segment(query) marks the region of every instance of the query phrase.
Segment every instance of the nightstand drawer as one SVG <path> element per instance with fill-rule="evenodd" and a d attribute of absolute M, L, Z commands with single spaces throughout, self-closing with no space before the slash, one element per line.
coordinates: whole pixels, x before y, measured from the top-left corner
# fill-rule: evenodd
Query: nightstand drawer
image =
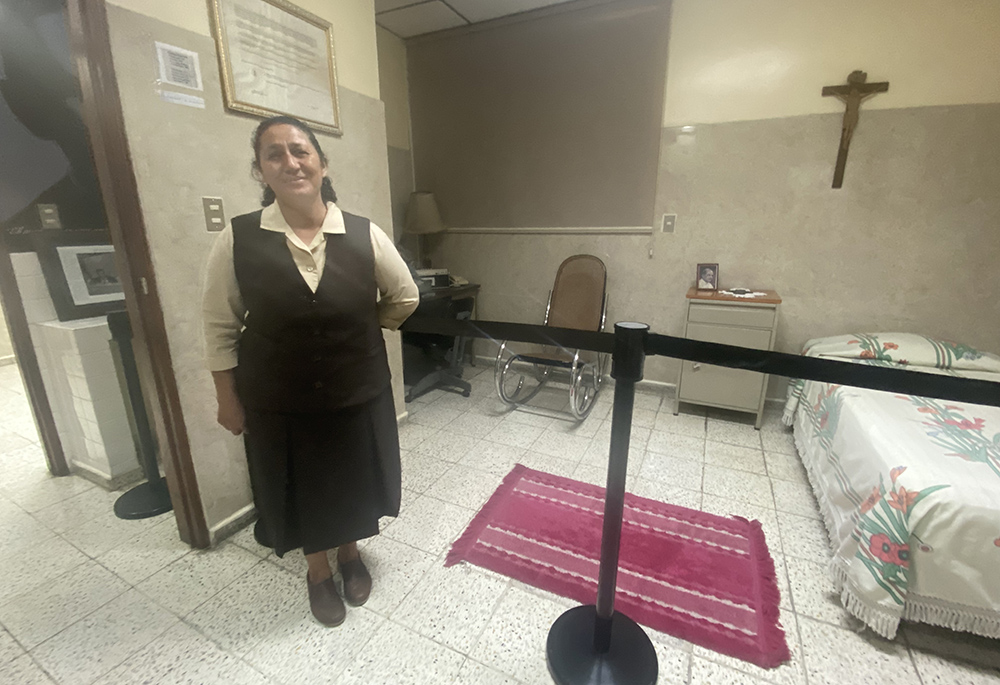
<path fill-rule="evenodd" d="M 748 307 L 736 305 L 708 305 L 692 303 L 689 307 L 688 321 L 693 322 L 734 326 L 746 326 L 769 329 L 773 326 L 775 315 L 775 308 Z"/>
<path fill-rule="evenodd" d="M 761 350 L 772 350 L 782 300 L 776 291 L 764 290 L 759 298 L 747 299 L 719 292 L 711 293 L 700 292 L 692 287 L 687 292 L 687 313 L 684 336 L 689 339 Z M 749 412 L 756 415 L 755 427 L 759 429 L 761 424 L 767 376 L 758 372 L 694 363 L 685 361 L 681 364 L 677 392 L 678 404 L 685 402 Z"/>
<path fill-rule="evenodd" d="M 688 323 L 686 338 L 696 340 L 766 350 L 770 348 L 772 332 L 770 329 L 766 330 L 694 323 Z"/>
<path fill-rule="evenodd" d="M 684 361 L 682 369 L 682 374 L 678 397 L 680 401 L 722 406 L 754 412 L 758 409 L 765 376 L 755 372 L 695 363 Z"/>

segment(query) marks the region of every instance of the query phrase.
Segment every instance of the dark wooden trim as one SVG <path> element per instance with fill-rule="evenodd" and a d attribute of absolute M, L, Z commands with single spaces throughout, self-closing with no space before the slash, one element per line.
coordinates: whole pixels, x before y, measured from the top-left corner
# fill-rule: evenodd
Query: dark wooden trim
<path fill-rule="evenodd" d="M 68 26 L 82 92 L 82 107 L 100 184 L 118 267 L 126 298 L 126 307 L 133 328 L 136 358 L 144 393 L 156 392 L 155 398 L 146 396 L 160 448 L 162 464 L 175 511 L 181 539 L 198 549 L 210 546 L 210 537 L 198 487 L 157 288 L 135 174 L 128 143 L 120 95 L 113 62 L 105 0 L 67 0 Z"/>
<path fill-rule="evenodd" d="M 4 240 L 0 238 L 0 297 L 10 333 L 15 355 L 24 383 L 27 396 L 33 412 L 49 471 L 55 476 L 66 476 L 70 473 L 42 377 L 23 304 L 8 248 Z"/>

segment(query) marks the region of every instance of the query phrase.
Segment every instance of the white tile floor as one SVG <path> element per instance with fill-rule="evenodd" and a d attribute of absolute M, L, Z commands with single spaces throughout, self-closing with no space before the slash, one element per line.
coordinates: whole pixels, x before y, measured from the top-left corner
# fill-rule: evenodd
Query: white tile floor
<path fill-rule="evenodd" d="M 609 425 L 610 392 L 582 426 L 524 411 L 509 413 L 494 401 L 491 374 L 470 368 L 474 390 L 469 399 L 435 390 L 411 405 L 412 419 L 400 429 L 404 453 L 404 501 L 402 515 L 362 548 L 376 583 L 368 605 L 350 610 L 343 626 L 327 630 L 310 619 L 301 553 L 279 560 L 255 544 L 248 528 L 212 551 L 192 551 L 178 541 L 172 516 L 144 521 L 120 521 L 110 512 L 114 496 L 76 477 L 57 479 L 47 476 L 16 366 L 0 367 L 0 653 L 0 683 L 163 683 L 232 684 L 321 683 L 493 685 L 549 683 L 543 652 L 548 626 L 573 603 L 473 566 L 442 567 L 446 550 L 515 463 L 603 485 Z M 660 662 L 660 683 L 896 684 L 1000 684 L 1000 642 L 908 625 L 892 643 L 864 631 L 842 611 L 825 574 L 826 536 L 790 439 L 773 412 L 758 433 L 741 416 L 713 412 L 672 414 L 672 401 L 652 395 L 638 396 L 628 489 L 641 495 L 720 514 L 737 514 L 762 521 L 782 586 L 782 617 L 794 660 L 768 672 L 650 630 Z M 558 405 L 562 399 L 542 395 L 541 404 Z"/>

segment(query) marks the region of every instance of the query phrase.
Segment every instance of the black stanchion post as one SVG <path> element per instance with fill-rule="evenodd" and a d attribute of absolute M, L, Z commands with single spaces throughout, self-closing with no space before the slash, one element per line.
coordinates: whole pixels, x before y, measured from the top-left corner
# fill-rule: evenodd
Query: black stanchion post
<path fill-rule="evenodd" d="M 628 454 L 636 382 L 643 378 L 644 343 L 648 330 L 648 325 L 637 323 L 617 323 L 615 329 L 612 376 L 616 381 L 598 584 L 596 605 L 579 606 L 566 612 L 552 625 L 547 642 L 547 656 L 550 673 L 558 685 L 652 685 L 657 681 L 658 663 L 652 643 L 639 625 L 613 608 L 614 604 L 624 503 Z"/>
<path fill-rule="evenodd" d="M 132 332 L 126 311 L 108 313 L 108 324 L 112 334 L 112 349 L 120 365 L 119 372 L 124 395 L 140 466 L 147 480 L 119 496 L 114 505 L 115 514 L 121 519 L 139 519 L 153 517 L 172 510 L 172 505 L 166 482 L 159 472 L 156 456 L 156 448 L 145 407 L 132 345 Z"/>
<path fill-rule="evenodd" d="M 609 459 L 596 610 L 597 614 L 594 645 L 598 652 L 607 652 L 610 647 L 612 616 L 613 616 L 626 482 L 626 474 L 634 403 L 635 383 L 643 378 L 644 355 L 643 342 L 649 327 L 643 324 L 621 323 L 615 325 L 615 349 L 613 355 L 612 376 L 615 380 L 615 386 Z"/>

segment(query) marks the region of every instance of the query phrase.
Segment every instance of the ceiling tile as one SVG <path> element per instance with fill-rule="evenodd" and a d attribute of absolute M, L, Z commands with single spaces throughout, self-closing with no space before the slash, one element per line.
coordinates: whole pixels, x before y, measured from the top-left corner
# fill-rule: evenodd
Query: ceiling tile
<path fill-rule="evenodd" d="M 404 8 L 376 15 L 376 22 L 400 37 L 406 38 L 468 24 L 462 18 L 450 9 L 443 2 L 435 1 L 427 3 Z"/>
<path fill-rule="evenodd" d="M 427 0 L 375 0 L 374 4 L 375 12 L 378 13 L 394 10 L 403 7 L 416 4 Z"/>
<path fill-rule="evenodd" d="M 562 3 L 569 0 L 447 0 L 449 5 L 471 22 L 478 22 Z"/>

